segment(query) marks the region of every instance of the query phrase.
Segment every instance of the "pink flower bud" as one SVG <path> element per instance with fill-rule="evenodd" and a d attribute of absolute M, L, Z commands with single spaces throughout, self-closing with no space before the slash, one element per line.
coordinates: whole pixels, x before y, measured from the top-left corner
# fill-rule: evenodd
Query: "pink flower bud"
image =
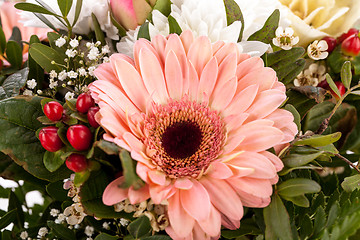
<path fill-rule="evenodd" d="M 143 24 L 151 11 L 157 0 L 149 0 L 151 1 L 143 0 L 110 0 L 110 4 L 112 11 L 114 17 L 118 23 L 122 26 L 127 30 L 134 29 L 139 25 Z"/>

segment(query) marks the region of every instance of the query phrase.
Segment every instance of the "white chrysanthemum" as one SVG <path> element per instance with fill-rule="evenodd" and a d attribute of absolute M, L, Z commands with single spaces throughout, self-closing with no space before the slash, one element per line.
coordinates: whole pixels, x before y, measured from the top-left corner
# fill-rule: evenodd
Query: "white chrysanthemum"
<path fill-rule="evenodd" d="M 79 18 L 76 24 L 73 29 L 73 32 L 77 34 L 88 34 L 92 30 L 94 30 L 92 18 L 91 14 L 94 13 L 98 20 L 102 30 L 106 33 L 107 37 L 115 40 L 119 40 L 118 32 L 117 28 L 111 23 L 110 14 L 110 8 L 107 0 L 83 0 L 82 8 L 80 14 Z M 38 27 L 49 28 L 31 12 L 22 12 L 21 15 L 25 26 Z M 54 16 L 44 15 L 55 27 L 60 29 L 67 30 L 65 26 L 58 21 Z M 57 0 L 47 0 L 46 3 L 49 6 L 59 15 L 61 15 L 61 12 L 58 6 Z M 72 23 L 74 19 L 75 13 L 75 8 L 77 1 L 73 1 L 72 7 L 68 15 L 69 22 Z M 35 0 L 25 0 L 29 3 L 38 4 Z"/>
<path fill-rule="evenodd" d="M 172 10 L 170 15 L 175 18 L 182 30 L 192 30 L 194 37 L 201 36 L 208 36 L 212 42 L 222 40 L 226 42 L 237 42 L 241 27 L 241 22 L 237 21 L 227 27 L 226 11 L 223 1 L 219 0 L 200 0 L 196 1 L 190 0 L 172 0 L 173 3 L 171 7 Z M 254 0 L 250 1 L 240 0 L 236 0 L 241 9 L 244 16 L 245 23 L 243 39 L 247 39 L 250 35 L 258 30 L 262 27 L 266 20 L 279 4 L 274 0 Z M 166 36 L 169 34 L 169 26 L 167 18 L 158 11 L 154 10 L 152 19 L 154 24 L 149 24 L 149 32 L 151 38 L 159 34 Z M 128 31 L 126 37 L 123 37 L 117 45 L 117 50 L 122 53 L 132 56 L 132 47 L 137 38 L 139 27 L 137 29 Z M 241 51 L 253 55 L 262 55 L 268 49 L 268 45 L 255 41 L 243 41 L 238 44 Z"/>

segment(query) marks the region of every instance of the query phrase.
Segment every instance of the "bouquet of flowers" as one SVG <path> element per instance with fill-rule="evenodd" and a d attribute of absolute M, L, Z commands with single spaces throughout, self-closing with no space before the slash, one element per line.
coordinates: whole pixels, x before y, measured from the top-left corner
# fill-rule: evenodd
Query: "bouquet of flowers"
<path fill-rule="evenodd" d="M 360 152 L 360 39 L 359 29 L 360 0 L 311 1 L 274 0 L 27 0 L 13 2 L 1 1 L 0 58 L 0 176 L 15 181 L 17 188 L 0 187 L 0 197 L 9 199 L 7 211 L 0 210 L 1 239 L 82 239 L 86 240 L 137 239 L 145 240 L 262 239 L 360 239 L 360 171 L 358 167 Z M 43 204 L 28 205 L 25 195 L 35 190 L 42 194 Z"/>

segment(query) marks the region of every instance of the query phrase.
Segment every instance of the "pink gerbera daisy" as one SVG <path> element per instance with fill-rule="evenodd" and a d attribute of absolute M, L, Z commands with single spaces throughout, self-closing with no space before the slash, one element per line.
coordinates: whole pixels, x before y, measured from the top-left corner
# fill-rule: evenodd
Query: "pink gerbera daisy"
<path fill-rule="evenodd" d="M 95 72 L 98 79 L 90 85 L 92 95 L 99 105 L 100 109 L 96 119 L 106 131 L 104 138 L 131 152 L 131 157 L 137 161 L 136 172 L 146 184 L 140 190 L 118 188 L 125 178 L 121 177 L 109 184 L 103 195 L 104 204 L 113 205 L 126 199 L 135 204 L 151 198 L 156 205 L 165 200 L 169 201 L 167 215 L 170 224 L 165 231 L 174 239 L 209 239 L 219 237 L 221 225 L 232 230 L 238 228 L 243 214 L 243 206 L 252 207 L 264 207 L 269 204 L 273 186 L 278 180 L 277 172 L 283 168 L 282 161 L 275 155 L 265 150 L 292 141 L 297 130 L 290 112 L 278 108 L 286 98 L 284 85 L 277 80 L 276 74 L 272 69 L 264 67 L 262 59 L 240 53 L 235 43 L 216 42 L 212 45 L 207 37 L 194 38 L 191 32 L 185 31 L 180 36 L 172 34 L 167 37 L 157 36 L 150 42 L 144 39 L 138 40 L 134 47 L 134 60 L 122 54 L 115 54 L 110 57 L 110 62 L 100 65 Z"/>

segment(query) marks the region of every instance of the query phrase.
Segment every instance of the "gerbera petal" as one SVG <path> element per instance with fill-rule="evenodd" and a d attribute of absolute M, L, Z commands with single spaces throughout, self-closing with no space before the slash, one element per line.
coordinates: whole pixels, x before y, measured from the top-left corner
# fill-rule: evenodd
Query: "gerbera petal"
<path fill-rule="evenodd" d="M 206 65 L 201 75 L 198 90 L 198 100 L 202 100 L 199 98 L 204 95 L 202 94 L 204 93 L 208 96 L 210 96 L 213 91 L 217 79 L 218 71 L 218 66 L 216 58 L 213 57 Z"/>
<path fill-rule="evenodd" d="M 178 190 L 174 187 L 175 186 L 169 185 L 165 187 L 160 185 L 151 185 L 149 189 L 150 194 L 151 198 L 155 204 L 159 204 L 164 200 L 169 198 L 175 194 Z"/>
<path fill-rule="evenodd" d="M 193 182 L 187 178 L 179 178 L 175 180 L 174 186 L 179 189 L 188 189 L 192 188 L 193 184 Z"/>
<path fill-rule="evenodd" d="M 238 90 L 239 91 L 243 90 L 244 89 L 248 86 L 250 85 L 257 84 L 259 85 L 259 91 L 263 91 L 266 90 L 271 89 L 277 79 L 276 74 L 277 73 L 270 68 L 262 68 L 260 69 L 255 69 L 255 70 L 248 73 L 243 77 L 239 79 Z"/>
<path fill-rule="evenodd" d="M 218 49 L 214 55 L 217 59 L 219 64 L 221 64 L 225 58 L 226 59 L 230 54 L 236 53 L 238 52 L 238 48 L 235 43 L 232 43 L 228 44 L 223 44 L 221 48 L 219 50 Z M 237 62 L 234 63 L 237 64 Z"/>
<path fill-rule="evenodd" d="M 142 77 L 144 81 L 145 86 L 155 102 L 160 103 L 166 103 L 169 96 L 166 87 L 163 71 L 156 56 L 150 51 L 142 47 L 139 54 L 139 63 Z"/>
<path fill-rule="evenodd" d="M 229 105 L 225 108 L 223 112 L 225 116 L 227 116 L 233 114 L 237 115 L 242 113 L 248 109 L 252 104 L 258 92 L 259 87 L 256 83 L 247 87 L 241 91 L 234 97 Z"/>
<path fill-rule="evenodd" d="M 243 207 L 240 199 L 233 189 L 227 182 L 223 180 L 219 180 L 206 177 L 202 177 L 200 182 L 206 189 L 210 196 L 211 202 L 216 208 L 220 212 L 225 215 L 233 219 L 241 219 L 243 214 Z"/>
<path fill-rule="evenodd" d="M 242 202 L 244 206 L 248 207 L 259 208 L 263 208 L 269 205 L 269 204 L 271 200 L 270 196 L 268 197 L 262 198 L 246 192 L 242 191 L 239 189 L 238 188 L 237 192 L 240 197 Z"/>
<path fill-rule="evenodd" d="M 284 166 L 284 165 L 281 159 L 272 153 L 271 153 L 267 151 L 263 151 L 263 152 L 258 153 L 261 154 L 267 158 L 272 162 L 276 169 L 276 171 L 280 171 Z"/>
<path fill-rule="evenodd" d="M 147 185 L 145 185 L 141 188 L 136 190 L 131 186 L 128 191 L 128 197 L 131 204 L 136 204 L 142 202 L 146 200 L 150 197 L 149 190 L 149 186 Z"/>
<path fill-rule="evenodd" d="M 259 57 L 251 57 L 253 58 L 249 58 L 241 62 L 237 65 L 237 69 L 236 74 L 238 78 L 239 79 L 243 78 L 247 73 L 253 71 L 257 69 L 260 69 L 265 66 L 264 65 L 263 60 Z"/>
<path fill-rule="evenodd" d="M 153 171 L 149 171 L 148 174 L 149 177 L 152 182 L 159 185 L 165 185 L 166 181 L 166 175 L 164 173 L 157 170 L 151 170 Z"/>
<path fill-rule="evenodd" d="M 197 222 L 201 228 L 206 234 L 210 236 L 215 237 L 219 234 L 221 227 L 221 214 L 217 211 L 213 205 L 211 205 L 210 215 L 209 218 L 204 220 L 198 221 Z"/>
<path fill-rule="evenodd" d="M 209 62 L 212 57 L 212 49 L 211 44 L 208 38 L 204 36 L 198 37 L 200 38 L 195 39 L 190 48 L 188 52 L 188 58 L 192 64 L 193 64 L 198 75 L 200 77 L 205 65 Z M 201 52 L 201 54 L 198 53 Z"/>
<path fill-rule="evenodd" d="M 193 187 L 187 190 L 181 190 L 179 191 L 180 195 L 181 204 L 188 214 L 198 221 L 201 221 L 209 218 L 210 214 L 211 207 L 210 198 L 208 193 L 204 187 L 198 181 L 194 180 L 193 183 Z"/>
<path fill-rule="evenodd" d="M 120 185 L 125 181 L 125 177 L 123 176 L 120 177 L 113 181 L 108 185 L 104 191 L 102 198 L 104 204 L 110 206 L 120 202 L 124 200 L 128 197 L 128 189 L 120 188 Z"/>
<path fill-rule="evenodd" d="M 161 64 L 161 66 L 164 66 L 165 64 L 165 49 L 167 42 L 166 38 L 162 35 L 156 35 L 156 36 L 152 38 L 151 44 L 155 50 L 159 57 L 159 60 Z"/>
<path fill-rule="evenodd" d="M 230 179 L 232 180 L 227 182 L 236 190 L 240 190 L 259 197 L 264 198 L 271 196 L 272 192 L 272 187 L 270 181 L 267 179 L 260 179 L 248 177 L 241 177 L 243 178 Z"/>
<path fill-rule="evenodd" d="M 208 171 L 206 174 L 211 177 L 219 179 L 225 179 L 231 177 L 233 174 L 232 170 L 225 164 L 221 162 L 214 162 L 216 163 L 212 163 L 208 169 Z"/>
<path fill-rule="evenodd" d="M 210 102 L 213 109 L 217 110 L 221 110 L 227 107 L 228 105 L 232 100 L 234 96 L 236 91 L 237 81 L 236 77 L 234 77 L 229 80 L 223 84 L 224 85 L 220 87 L 220 86 L 215 89 L 210 99 Z"/>
<path fill-rule="evenodd" d="M 175 100 L 180 100 L 182 96 L 183 90 L 183 79 L 182 70 L 179 62 L 177 58 L 177 57 L 173 51 L 169 51 L 169 52 L 166 57 L 165 66 L 165 75 L 166 83 L 169 95 L 169 97 Z"/>
<path fill-rule="evenodd" d="M 185 52 L 188 53 L 189 50 L 194 40 L 194 37 L 190 30 L 186 30 L 188 31 L 183 31 L 180 36 L 180 38 L 183 44 Z"/>
<path fill-rule="evenodd" d="M 168 211 L 169 221 L 176 235 L 182 238 L 189 236 L 193 229 L 195 222 L 194 218 L 193 218 L 183 209 L 181 204 L 180 201 L 180 193 L 176 192 L 172 197 L 168 199 Z"/>

